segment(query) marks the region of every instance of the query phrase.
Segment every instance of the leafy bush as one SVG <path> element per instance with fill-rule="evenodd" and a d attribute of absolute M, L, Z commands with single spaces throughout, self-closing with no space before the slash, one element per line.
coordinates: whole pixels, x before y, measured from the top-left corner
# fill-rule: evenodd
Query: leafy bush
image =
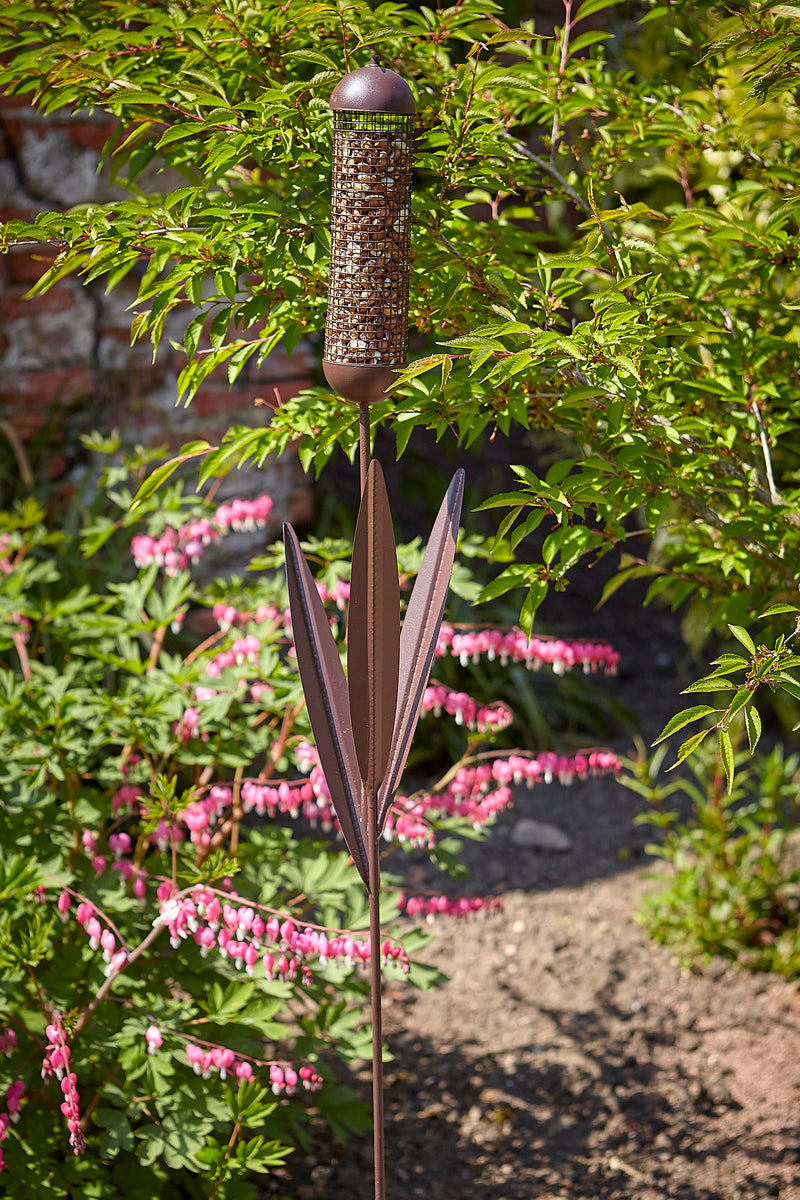
<path fill-rule="evenodd" d="M 654 782 L 660 762 L 651 763 L 646 783 L 641 774 L 635 784 L 652 806 L 639 820 L 655 827 L 664 838 L 648 850 L 670 863 L 671 872 L 658 876 L 662 888 L 644 898 L 640 918 L 655 940 L 674 946 L 685 964 L 720 955 L 750 969 L 773 971 L 795 978 L 800 971 L 800 873 L 796 842 L 790 838 L 798 823 L 798 788 L 800 784 L 800 761 L 795 753 L 787 757 L 780 745 L 739 769 L 733 788 L 728 792 L 725 768 L 716 749 L 706 746 L 690 760 L 691 777 L 683 776 L 666 785 Z M 683 792 L 693 804 L 691 819 L 681 820 L 676 809 L 665 807 L 670 798 Z"/>
<path fill-rule="evenodd" d="M 712 665 L 715 670 L 683 690 L 693 696 L 706 694 L 710 702 L 692 705 L 673 716 L 657 740 L 665 745 L 649 760 L 643 753 L 624 782 L 647 801 L 649 808 L 637 819 L 659 830 L 664 840 L 648 848 L 673 866 L 662 890 L 644 901 L 641 920 L 656 939 L 677 946 L 686 962 L 720 953 L 744 966 L 796 976 L 800 968 L 800 869 L 797 842 L 790 836 L 797 829 L 800 761 L 795 753 L 787 757 L 781 744 L 759 755 L 763 724 L 761 712 L 765 694 L 776 693 L 784 706 L 800 701 L 800 684 L 793 673 L 800 661 L 791 644 L 798 633 L 798 607 L 779 603 L 762 615 L 767 619 L 794 617 L 795 627 L 788 635 L 779 635 L 772 647 L 756 642 L 746 628 L 730 626 L 742 652 L 722 654 Z M 671 736 L 700 721 L 701 727 L 682 742 L 670 771 L 686 763 L 693 779 L 684 772 L 666 784 L 657 781 Z M 693 803 L 692 819 L 682 823 L 677 810 L 665 808 L 666 801 L 683 792 Z M 716 730 L 716 746 L 706 740 Z"/>
<path fill-rule="evenodd" d="M 188 568 L 226 529 L 266 524 L 269 498 L 209 507 L 173 488 L 134 525 L 125 468 L 110 466 L 103 482 L 112 491 L 112 514 L 96 512 L 74 538 L 51 530 L 34 501 L 1 516 L 0 773 L 4 818 L 0 872 L 4 1038 L 10 1056 L 1 1078 L 22 1090 L 22 1122 L 4 1131 L 5 1195 L 24 1195 L 35 1169 L 38 1195 L 210 1195 L 251 1194 L 235 1180 L 281 1162 L 302 1132 L 310 1098 L 339 1132 L 361 1127 L 365 1114 L 335 1082 L 316 1095 L 321 1078 L 314 1064 L 328 1043 L 347 1061 L 362 1051 L 364 1035 L 347 1006 L 363 1000 L 364 982 L 341 961 L 353 958 L 352 935 L 331 933 L 327 967 L 318 945 L 321 929 L 303 932 L 309 919 L 330 926 L 334 913 L 351 929 L 363 923 L 363 900 L 348 861 L 325 842 L 298 840 L 284 822 L 254 821 L 246 814 L 311 806 L 312 784 L 275 785 L 296 758 L 305 727 L 297 679 L 286 663 L 283 623 L 269 601 L 279 596 L 279 584 L 260 582 L 261 610 L 231 611 L 222 631 L 210 620 L 199 645 L 181 632 L 182 621 L 212 615 Z M 70 582 L 81 551 L 89 557 L 84 575 L 99 577 L 100 588 Z M 141 565 L 134 575 L 119 559 L 121 527 Z M 77 1110 L 65 1116 L 75 1157 L 64 1162 L 67 1130 L 53 1113 L 63 1103 Z M 188 1193 L 187 1178 L 201 1171 L 210 1182 Z M 109 560 L 118 568 L 104 581 Z"/>
<path fill-rule="evenodd" d="M 73 535 L 54 528 L 32 499 L 0 515 L 0 783 L 4 821 L 0 847 L 0 1041 L 0 1134 L 6 1196 L 24 1196 L 34 1170 L 38 1196 L 239 1196 L 254 1194 L 247 1178 L 283 1161 L 292 1146 L 307 1143 L 320 1116 L 339 1137 L 364 1127 L 365 1115 L 335 1068 L 369 1053 L 364 966 L 371 954 L 364 890 L 347 852 L 327 835 L 335 824 L 325 780 L 316 761 L 287 627 L 285 586 L 280 545 L 267 550 L 249 579 L 195 579 L 227 530 L 265 529 L 271 512 L 269 497 L 213 504 L 172 484 L 131 514 L 132 488 L 151 456 L 142 452 L 133 472 L 112 457 Z M 511 801 L 511 782 L 618 769 L 615 757 L 596 753 L 571 758 L 486 751 L 494 733 L 512 719 L 508 706 L 476 702 L 465 692 L 433 684 L 423 706 L 463 729 L 460 756 L 436 786 L 399 798 L 387 823 L 387 850 L 424 846 L 441 865 L 457 871 L 460 838 L 478 836 Z M 574 646 L 528 639 L 518 631 L 461 631 L 445 625 L 439 654 L 574 666 Z M 337 629 L 347 595 L 346 542 L 306 543 Z M 388 876 L 383 917 L 391 924 L 400 911 L 466 914 L 484 906 L 481 898 L 405 897 Z M 387 970 L 402 978 L 415 949 L 428 939 L 406 927 L 401 943 L 387 933 L 380 948 Z M 582 645 L 577 661 L 614 666 L 611 647 Z M 399 548 L 405 581 L 413 578 L 422 555 L 418 544 Z M 410 978 L 427 987 L 440 973 L 416 963 Z"/>

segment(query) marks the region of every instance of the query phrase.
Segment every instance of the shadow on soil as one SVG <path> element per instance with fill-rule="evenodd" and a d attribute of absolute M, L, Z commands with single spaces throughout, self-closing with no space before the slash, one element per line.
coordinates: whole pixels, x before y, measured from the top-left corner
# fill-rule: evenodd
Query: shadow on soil
<path fill-rule="evenodd" d="M 780 1181 L 762 1168 L 758 1179 L 739 1172 L 735 1192 L 714 1166 L 725 1161 L 730 1139 L 713 1125 L 719 1112 L 739 1106 L 714 1087 L 675 1071 L 664 1072 L 651 1062 L 648 1051 L 660 1040 L 668 1043 L 675 1031 L 645 1027 L 647 1022 L 598 996 L 598 1014 L 542 1010 L 557 1029 L 558 1061 L 549 1060 L 549 1051 L 537 1045 L 470 1059 L 458 1047 L 439 1051 L 430 1042 L 396 1034 L 391 1038 L 395 1060 L 386 1073 L 386 1130 L 387 1196 L 394 1200 L 423 1197 L 427 1200 L 728 1200 L 733 1196 L 748 1200 L 782 1194 Z M 354 1141 L 349 1150 L 294 1163 L 289 1192 L 295 1200 L 369 1200 L 372 1195 L 371 1144 Z M 282 1194 L 278 1179 L 264 1199 Z M 753 1157 L 763 1162 L 774 1160 L 754 1150 Z"/>

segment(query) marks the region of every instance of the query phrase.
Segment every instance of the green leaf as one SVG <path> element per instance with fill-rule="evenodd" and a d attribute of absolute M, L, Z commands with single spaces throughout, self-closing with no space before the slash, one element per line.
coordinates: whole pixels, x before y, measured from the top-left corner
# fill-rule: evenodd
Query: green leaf
<path fill-rule="evenodd" d="M 531 637 L 536 613 L 539 607 L 546 597 L 549 585 L 544 581 L 537 580 L 530 585 L 527 596 L 520 612 L 520 626 L 527 636 Z"/>
<path fill-rule="evenodd" d="M 738 690 L 728 705 L 726 720 L 728 721 L 752 701 L 754 693 L 751 689 L 746 687 Z"/>
<path fill-rule="evenodd" d="M 216 448 L 203 441 L 196 441 L 183 446 L 180 454 L 154 470 L 144 481 L 131 502 L 130 508 L 132 512 L 143 505 L 181 465 L 194 458 L 205 456 Z"/>
<path fill-rule="evenodd" d="M 99 1108 L 93 1113 L 92 1122 L 103 1131 L 100 1138 L 100 1157 L 105 1158 L 112 1158 L 121 1152 L 133 1149 L 134 1143 L 132 1128 L 125 1113 L 117 1109 L 105 1108 Z"/>
<path fill-rule="evenodd" d="M 792 677 L 780 671 L 778 677 L 781 689 L 785 691 L 795 699 L 800 700 L 800 683 Z"/>
<path fill-rule="evenodd" d="M 619 0 L 584 0 L 584 2 L 579 8 L 574 19 L 576 23 L 581 21 L 598 12 L 615 5 Z"/>
<path fill-rule="evenodd" d="M 667 723 L 661 733 L 651 745 L 656 745 L 693 721 L 722 711 L 711 706 L 705 705 L 698 705 L 681 711 L 671 718 Z"/>
<path fill-rule="evenodd" d="M 184 348 L 188 359 L 192 358 L 197 349 L 206 318 L 206 313 L 200 313 L 187 324 L 184 336 Z"/>
<path fill-rule="evenodd" d="M 734 780 L 734 756 L 731 738 L 727 729 L 720 726 L 719 733 L 719 748 L 720 758 L 726 774 L 727 784 L 727 791 L 729 795 L 731 794 Z"/>
<path fill-rule="evenodd" d="M 763 619 L 787 613 L 793 613 L 797 614 L 800 610 L 794 605 L 782 603 L 772 605 L 759 615 L 759 619 Z"/>
<path fill-rule="evenodd" d="M 711 726 L 699 731 L 693 735 L 682 744 L 678 751 L 676 762 L 669 770 L 673 770 L 690 756 L 699 746 L 711 731 Z"/>
<path fill-rule="evenodd" d="M 741 670 L 749 667 L 750 661 L 743 656 L 727 653 L 714 660 L 712 664 L 719 667 L 721 673 Z"/>
<path fill-rule="evenodd" d="M 224 341 L 227 334 L 231 316 L 231 311 L 230 307 L 226 306 L 214 316 L 209 328 L 209 338 L 211 345 L 214 350 L 218 350 Z"/>
<path fill-rule="evenodd" d="M 529 569 L 518 564 L 503 569 L 502 573 L 484 587 L 478 598 L 477 603 L 483 603 L 495 599 L 509 591 L 526 586 L 529 581 Z"/>
<path fill-rule="evenodd" d="M 613 35 L 609 31 L 593 30 L 581 34 L 570 42 L 569 49 L 571 57 L 590 46 L 611 39 Z M 655 257 L 661 258 L 650 243 L 642 243 L 642 249 L 645 244 L 649 252 Z M 622 244 L 628 246 L 636 239 L 623 239 Z"/>
<path fill-rule="evenodd" d="M 742 645 L 754 656 L 756 652 L 756 647 L 749 634 L 743 627 L 737 625 L 729 624 L 728 628 Z"/>
<path fill-rule="evenodd" d="M 744 716 L 751 756 L 753 754 L 760 739 L 762 728 L 762 724 L 760 715 L 757 709 L 751 705 L 744 708 Z"/>
<path fill-rule="evenodd" d="M 735 684 L 721 675 L 710 675 L 694 683 L 683 689 L 681 694 L 686 694 L 696 692 L 713 692 L 727 690 L 734 690 Z"/>

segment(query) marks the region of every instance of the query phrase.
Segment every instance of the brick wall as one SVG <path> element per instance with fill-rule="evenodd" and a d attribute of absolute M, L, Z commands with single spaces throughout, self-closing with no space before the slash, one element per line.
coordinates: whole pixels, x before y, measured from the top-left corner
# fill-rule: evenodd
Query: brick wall
<path fill-rule="evenodd" d="M 209 377 L 189 407 L 176 408 L 176 383 L 184 357 L 169 346 L 169 339 L 181 341 L 183 325 L 191 314 L 172 317 L 154 362 L 149 341 L 130 345 L 131 304 L 137 292 L 133 275 L 106 296 L 102 280 L 85 286 L 76 278 L 64 279 L 43 295 L 25 299 L 25 294 L 45 270 L 55 251 L 42 245 L 17 247 L 0 257 L 0 415 L 37 457 L 45 459 L 54 480 L 79 469 L 81 432 L 118 429 L 126 443 L 166 444 L 171 450 L 196 437 L 216 443 L 231 424 L 262 424 L 269 419 L 269 409 L 253 404 L 257 397 L 287 399 L 312 381 L 314 362 L 308 347 L 301 345 L 290 358 L 280 348 L 258 369 L 252 359 L 232 389 L 223 370 Z M 117 194 L 98 167 L 100 151 L 114 124 L 102 115 L 62 113 L 41 115 L 21 98 L 0 94 L 0 222 L 16 218 L 31 221 L 39 211 L 90 201 L 106 202 Z M 224 481 L 220 494 L 252 495 L 267 490 L 274 496 L 276 520 L 305 521 L 310 510 L 310 494 L 296 458 L 291 454 L 259 471 L 243 472 Z M 168 189 L 186 182 L 163 173 L 142 181 L 143 188 Z"/>

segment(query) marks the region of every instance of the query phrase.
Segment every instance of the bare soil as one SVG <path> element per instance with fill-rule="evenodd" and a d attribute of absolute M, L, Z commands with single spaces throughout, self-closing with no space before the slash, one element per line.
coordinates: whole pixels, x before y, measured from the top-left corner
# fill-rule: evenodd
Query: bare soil
<path fill-rule="evenodd" d="M 470 892 L 503 894 L 503 912 L 460 922 L 438 918 L 426 958 L 447 972 L 450 982 L 429 993 L 387 983 L 384 1015 L 386 1040 L 394 1058 L 386 1070 L 387 1200 L 663 1200 L 760 1200 L 767 1197 L 800 1200 L 800 996 L 796 984 L 777 977 L 749 974 L 718 960 L 705 970 L 683 970 L 670 950 L 651 942 L 635 921 L 636 907 L 657 863 L 643 852 L 651 832 L 632 823 L 641 802 L 631 793 L 608 779 L 522 791 L 485 843 L 469 847 Z M 332 1145 L 310 1156 L 295 1155 L 268 1192 L 305 1200 L 368 1200 L 372 1197 L 371 1138 L 342 1149 Z M 674 626 L 648 628 L 648 673 L 629 671 L 614 690 L 638 716 L 648 741 L 678 706 Z M 517 845 L 513 832 L 524 817 L 552 823 L 569 836 L 570 848 L 561 853 Z M 410 884 L 419 889 L 440 886 L 421 855 L 409 863 Z M 621 638 L 629 663 L 638 651 L 638 635 L 632 627 Z M 370 1094 L 366 1070 L 356 1081 L 365 1098 Z"/>

